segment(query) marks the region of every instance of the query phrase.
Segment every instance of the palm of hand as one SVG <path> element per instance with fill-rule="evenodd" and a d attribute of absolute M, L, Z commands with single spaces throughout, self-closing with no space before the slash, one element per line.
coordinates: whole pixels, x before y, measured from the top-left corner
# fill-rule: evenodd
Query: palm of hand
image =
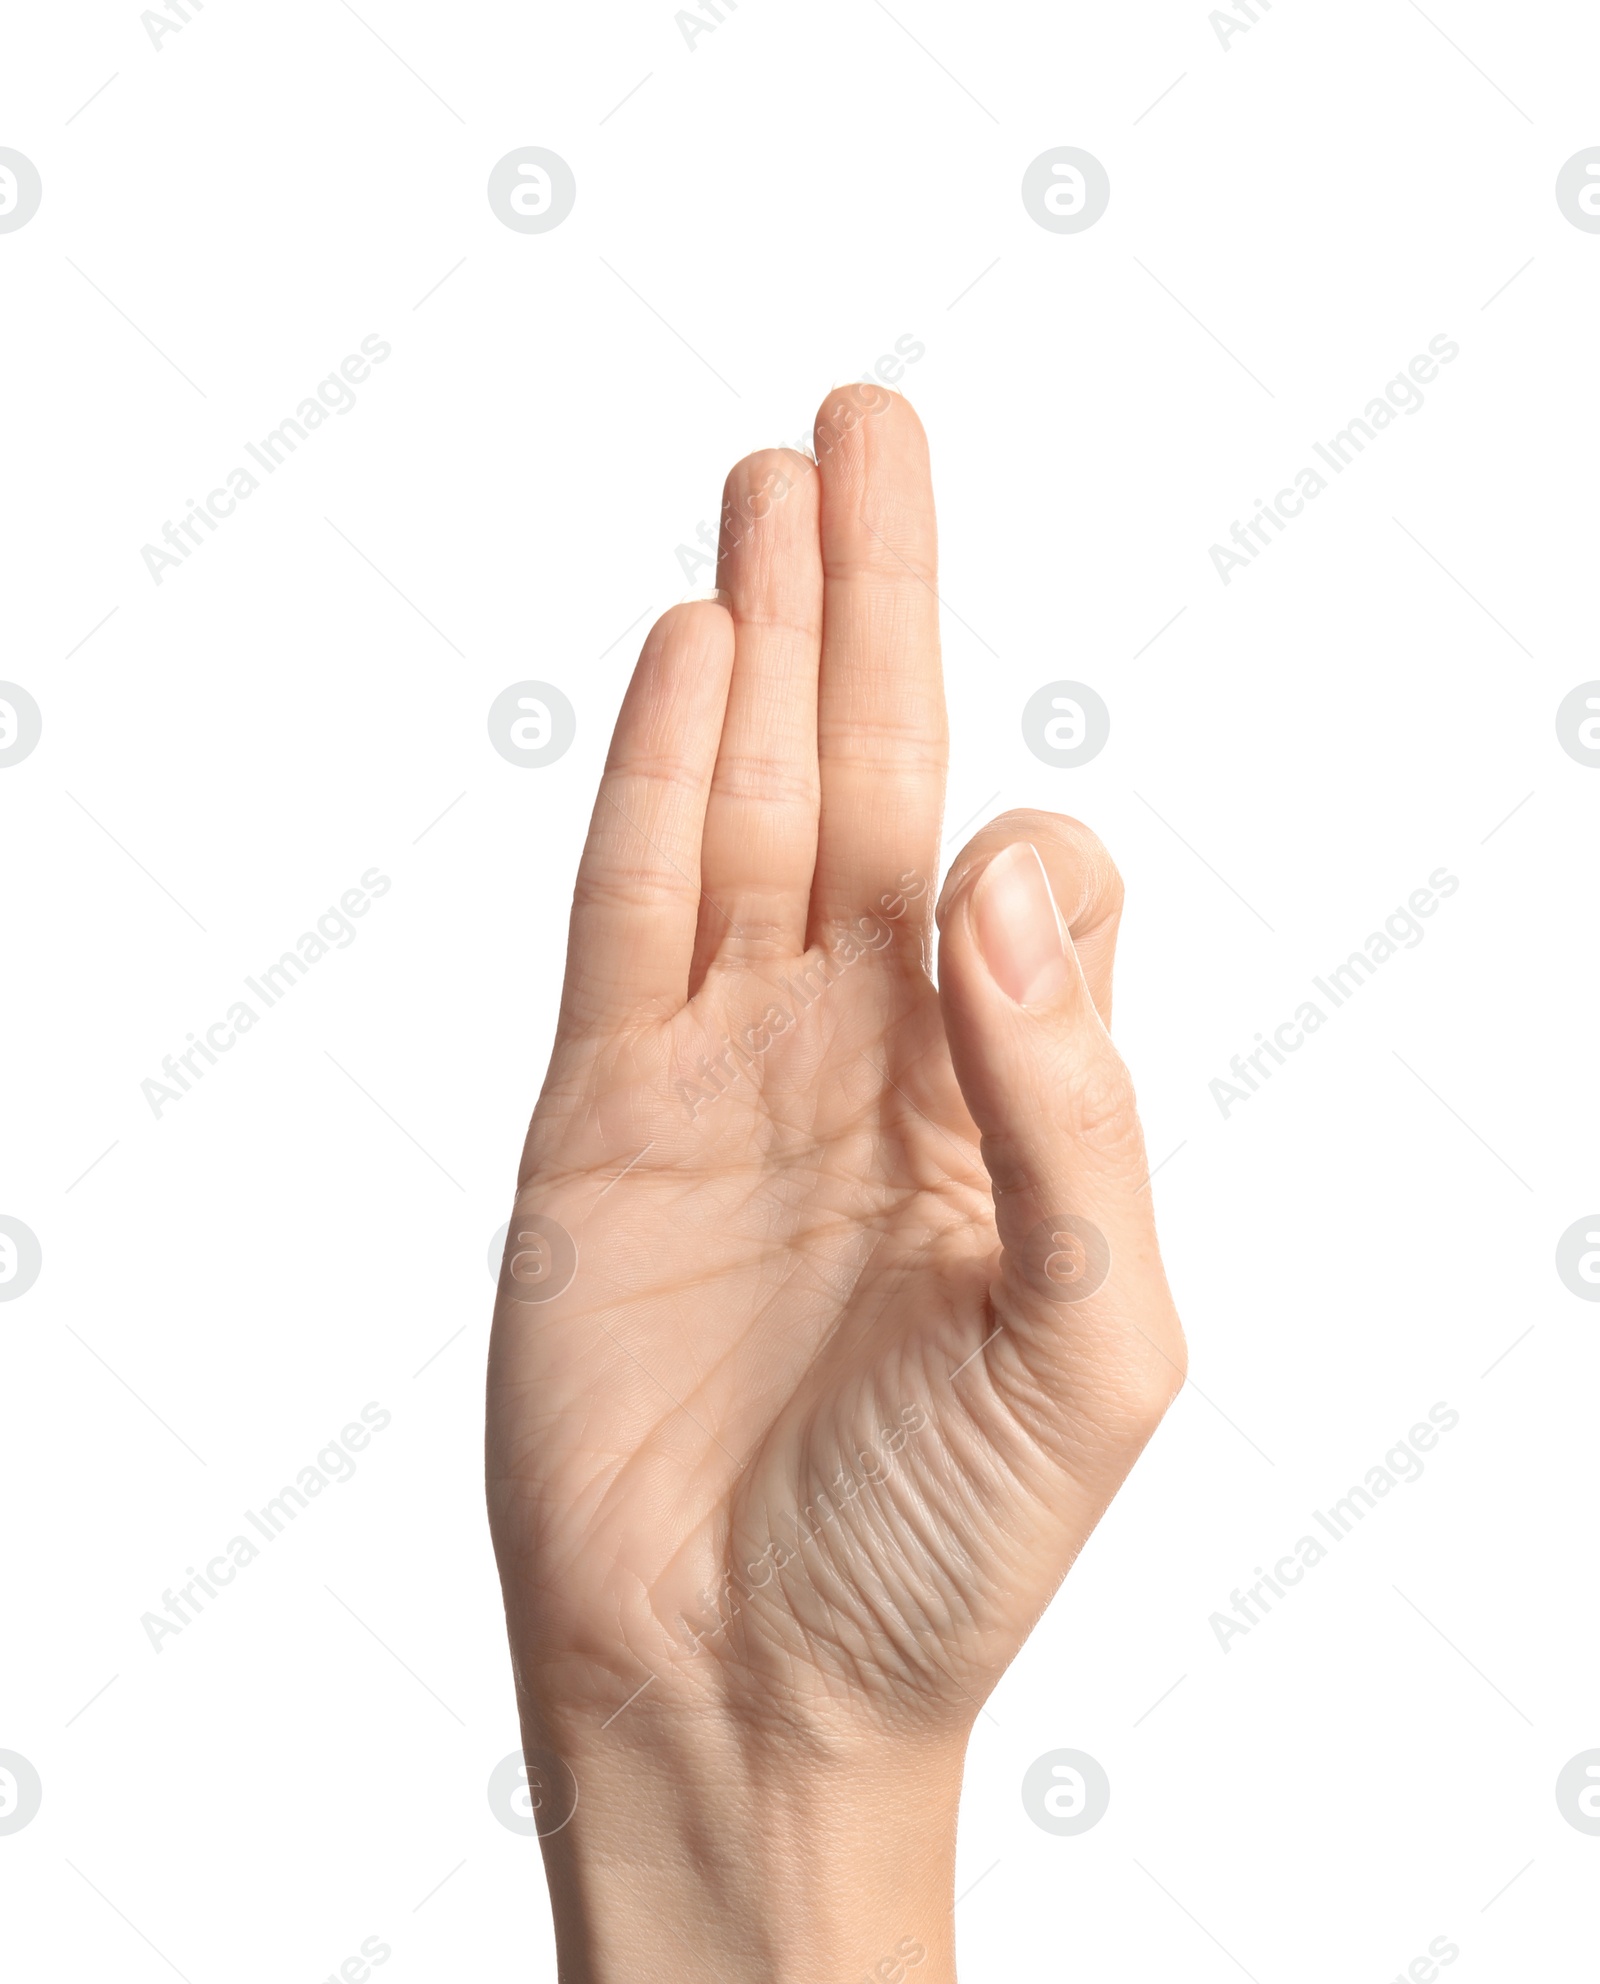
<path fill-rule="evenodd" d="M 1025 822 L 1076 939 L 1036 1018 L 985 971 L 972 897 L 988 856 L 1021 836 L 1015 819 L 995 823 L 959 858 L 946 891 L 943 1007 L 928 955 L 944 740 L 930 584 L 932 509 L 915 417 L 896 399 L 869 422 L 848 423 L 835 394 L 818 417 L 819 470 L 764 456 L 734 471 L 720 577 L 732 604 L 678 608 L 653 631 L 620 724 L 578 888 L 562 1031 L 528 1140 L 490 1355 L 489 1504 L 521 1679 L 528 1695 L 609 1715 L 645 1687 L 655 1699 L 866 1714 L 967 1718 L 1010 1659 L 1181 1380 L 1181 1340 L 1156 1260 L 1132 1101 L 1103 1030 L 1117 907 L 1114 872 L 1084 831 L 1042 815 Z M 1029 1238 L 1070 1200 L 1099 1219 L 1125 1269 L 1082 1305 L 1053 1301 Z M 552 1260 L 532 1216 L 566 1229 L 577 1253 L 570 1284 L 544 1281 Z"/>

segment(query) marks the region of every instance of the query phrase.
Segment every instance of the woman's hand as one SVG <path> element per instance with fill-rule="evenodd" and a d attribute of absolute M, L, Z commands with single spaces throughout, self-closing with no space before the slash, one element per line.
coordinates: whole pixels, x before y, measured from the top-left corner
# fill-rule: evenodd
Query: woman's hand
<path fill-rule="evenodd" d="M 489 1362 L 488 1494 L 565 1976 L 854 1979 L 951 1975 L 949 1884 L 961 1759 L 969 1727 L 1183 1382 L 1184 1344 L 1159 1260 L 1132 1086 L 1107 1032 L 1121 881 L 1095 836 L 1065 817 L 1011 812 L 982 829 L 936 886 L 946 761 L 931 486 L 921 424 L 899 396 L 861 386 L 831 393 L 817 417 L 817 463 L 785 450 L 750 457 L 729 476 L 716 600 L 675 607 L 650 632 L 618 723 L 577 882 L 559 1035 L 525 1147 Z"/>

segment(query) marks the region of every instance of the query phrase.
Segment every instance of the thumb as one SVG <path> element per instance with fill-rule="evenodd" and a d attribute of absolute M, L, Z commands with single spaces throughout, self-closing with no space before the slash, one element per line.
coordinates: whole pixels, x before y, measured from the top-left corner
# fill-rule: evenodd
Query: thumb
<path fill-rule="evenodd" d="M 941 1005 L 955 1074 L 982 1140 L 1002 1250 L 991 1295 L 994 1322 L 1060 1412 L 1076 1418 L 1074 1445 L 1130 1447 L 1126 1468 L 1184 1381 L 1184 1344 L 1158 1252 L 1143 1138 L 1130 1076 L 1106 1028 L 1072 934 L 1114 932 L 1122 885 L 1103 847 L 1077 823 L 1033 813 L 1009 823 L 1029 837 L 1004 838 L 1005 820 L 986 828 L 975 859 L 959 858 L 939 909 Z M 1095 961 L 1109 989 L 1109 955 Z M 1071 928 L 1059 904 L 1072 903 Z"/>

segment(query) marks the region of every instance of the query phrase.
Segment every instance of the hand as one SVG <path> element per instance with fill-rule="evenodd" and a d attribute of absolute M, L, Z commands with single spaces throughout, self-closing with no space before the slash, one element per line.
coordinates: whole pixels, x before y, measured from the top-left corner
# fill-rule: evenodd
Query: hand
<path fill-rule="evenodd" d="M 1159 1261 L 1132 1085 L 1107 1032 L 1121 880 L 1091 832 L 1055 814 L 1011 812 L 984 828 L 957 857 L 938 899 L 938 989 L 931 954 L 947 740 L 938 651 L 934 514 L 924 435 L 905 400 L 859 386 L 829 395 L 816 421 L 818 464 L 787 450 L 751 456 L 728 478 L 718 576 L 722 599 L 677 606 L 651 629 L 622 710 L 577 879 L 559 1033 L 522 1162 L 490 1352 L 488 1490 L 525 1736 L 577 1813 L 546 1841 L 564 1977 L 693 1971 L 700 1977 L 903 1975 L 911 1943 L 949 1974 L 949 1866 L 962 1753 L 969 1727 L 1183 1382 L 1183 1340 Z"/>

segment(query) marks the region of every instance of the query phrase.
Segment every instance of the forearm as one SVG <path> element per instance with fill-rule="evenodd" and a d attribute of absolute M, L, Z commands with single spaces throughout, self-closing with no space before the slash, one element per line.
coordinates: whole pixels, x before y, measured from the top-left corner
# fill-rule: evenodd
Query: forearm
<path fill-rule="evenodd" d="M 952 1910 L 960 1750 L 894 1739 L 785 1747 L 718 1717 L 639 1712 L 642 1702 L 607 1729 L 564 1742 L 565 1796 L 573 1808 L 553 1806 L 543 1845 L 564 1984 L 789 1984 L 953 1984 Z M 530 1735 L 530 1750 L 549 1741 Z"/>

